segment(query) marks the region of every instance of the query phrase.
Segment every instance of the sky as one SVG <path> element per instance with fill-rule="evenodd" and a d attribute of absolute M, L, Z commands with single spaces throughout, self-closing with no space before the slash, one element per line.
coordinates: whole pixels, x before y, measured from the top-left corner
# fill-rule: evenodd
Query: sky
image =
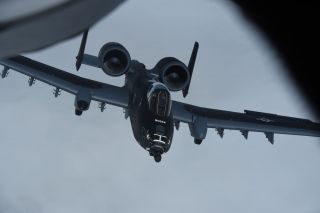
<path fill-rule="evenodd" d="M 74 96 L 64 92 L 56 100 L 52 93 L 53 88 L 38 81 L 31 89 L 27 85 L 27 77 L 11 70 L 8 78 L 0 83 L 0 120 L 0 213 L 25 213 L 38 212 L 42 213 L 127 212 L 182 212 L 268 213 L 272 212 L 309 213 L 320 213 L 320 150 L 319 139 L 310 137 L 275 135 L 275 145 L 271 145 L 262 133 L 250 133 L 247 142 L 238 131 L 226 131 L 223 140 L 213 130 L 209 130 L 207 137 L 200 147 L 194 144 L 187 125 L 181 125 L 180 130 L 175 132 L 171 150 L 164 155 L 161 163 L 157 163 L 135 142 L 129 120 L 125 120 L 121 108 L 110 106 L 101 114 L 96 103 L 91 103 L 90 109 L 80 117 L 74 115 Z M 144 63 L 150 69 L 163 57 L 174 56 L 187 64 L 195 40 L 200 42 L 200 48 L 188 97 L 184 99 L 179 91 L 172 95 L 175 100 L 206 107 L 241 112 L 245 109 L 311 119 L 315 118 L 297 91 L 287 79 L 281 60 L 259 33 L 241 15 L 235 6 L 224 0 L 138 0 L 126 2 L 117 10 L 94 26 L 89 33 L 86 53 L 97 54 L 104 43 L 112 41 L 120 42 L 127 48 L 133 58 Z M 80 36 L 46 49 L 26 55 L 31 58 L 81 76 L 116 85 L 123 85 L 124 77 L 108 77 L 100 70 L 83 65 L 79 72 L 75 71 L 75 59 L 81 40 Z"/>

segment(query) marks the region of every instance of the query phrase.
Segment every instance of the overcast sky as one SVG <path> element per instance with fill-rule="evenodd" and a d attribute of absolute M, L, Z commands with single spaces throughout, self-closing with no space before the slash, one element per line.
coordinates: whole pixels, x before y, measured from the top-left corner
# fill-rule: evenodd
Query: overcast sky
<path fill-rule="evenodd" d="M 171 150 L 163 156 L 162 162 L 158 164 L 135 142 L 129 120 L 125 120 L 122 109 L 110 106 L 104 113 L 99 112 L 97 103 L 91 103 L 91 108 L 80 117 L 74 115 L 74 96 L 64 93 L 57 99 L 53 98 L 52 87 L 38 81 L 31 89 L 27 85 L 27 77 L 11 71 L 8 78 L 0 83 L 0 135 L 0 213 L 35 213 L 135 212 L 144 213 L 183 212 L 268 213 L 272 212 L 309 213 L 320 213 L 320 150 L 319 139 L 308 137 L 275 135 L 275 145 L 270 145 L 262 133 L 250 133 L 247 142 L 237 131 L 225 131 L 225 137 L 221 140 L 214 130 L 209 130 L 207 137 L 201 146 L 194 145 L 187 126 L 183 125 L 175 134 Z M 173 56 L 183 61 L 188 61 L 194 41 L 200 41 L 199 54 L 188 97 L 184 101 L 180 92 L 172 96 L 177 100 L 202 106 L 241 112 L 245 109 L 313 119 L 310 109 L 287 80 L 280 62 L 270 47 L 251 26 L 247 24 L 235 7 L 222 0 L 137 0 L 127 2 L 111 15 L 100 22 L 90 31 L 86 53 L 96 54 L 104 43 L 111 41 L 120 42 L 130 51 L 131 57 L 145 63 L 148 68 L 153 67 L 162 57 Z M 77 37 L 45 50 L 27 55 L 32 58 L 82 76 L 117 85 L 123 85 L 123 77 L 114 78 L 107 76 L 100 70 L 83 66 L 79 72 L 75 71 L 74 64 L 81 38 Z"/>

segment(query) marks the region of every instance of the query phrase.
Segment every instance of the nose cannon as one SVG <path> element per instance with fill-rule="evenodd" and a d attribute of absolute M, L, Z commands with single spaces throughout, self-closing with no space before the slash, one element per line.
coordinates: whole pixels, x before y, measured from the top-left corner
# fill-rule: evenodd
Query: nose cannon
<path fill-rule="evenodd" d="M 162 155 L 154 155 L 154 158 L 156 162 L 161 162 L 162 157 L 160 156 Z"/>
<path fill-rule="evenodd" d="M 156 163 L 157 162 L 161 162 L 162 156 L 161 156 L 164 152 L 164 148 L 162 146 L 158 145 L 153 145 L 149 150 L 150 157 L 151 156 L 153 156 Z"/>

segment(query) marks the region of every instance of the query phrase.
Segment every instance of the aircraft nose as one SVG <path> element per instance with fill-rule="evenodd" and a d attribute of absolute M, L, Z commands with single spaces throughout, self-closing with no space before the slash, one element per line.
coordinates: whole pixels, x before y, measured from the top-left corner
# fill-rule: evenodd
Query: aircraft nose
<path fill-rule="evenodd" d="M 156 162 L 160 162 L 161 160 L 161 156 L 164 152 L 164 148 L 162 146 L 158 145 L 155 145 L 151 147 L 149 151 L 150 156 L 153 156 Z"/>
<path fill-rule="evenodd" d="M 152 155 L 159 154 L 160 154 L 160 155 L 164 153 L 164 148 L 162 146 L 158 145 L 153 145 L 150 149 L 150 153 L 154 154 Z"/>

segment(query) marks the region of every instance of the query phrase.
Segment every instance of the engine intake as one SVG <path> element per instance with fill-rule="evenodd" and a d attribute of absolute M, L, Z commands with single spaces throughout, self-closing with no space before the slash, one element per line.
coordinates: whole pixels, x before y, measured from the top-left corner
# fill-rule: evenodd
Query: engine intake
<path fill-rule="evenodd" d="M 162 59 L 157 63 L 156 68 L 159 75 L 160 81 L 166 85 L 171 91 L 176 91 L 183 90 L 189 84 L 190 80 L 190 73 L 186 65 L 177 59 L 172 57 L 167 57 Z"/>
<path fill-rule="evenodd" d="M 111 76 L 120 76 L 126 73 L 129 69 L 131 60 L 129 52 L 120 44 L 115 42 L 111 42 L 106 44 L 101 48 L 98 56 L 102 70 L 107 74 Z"/>

